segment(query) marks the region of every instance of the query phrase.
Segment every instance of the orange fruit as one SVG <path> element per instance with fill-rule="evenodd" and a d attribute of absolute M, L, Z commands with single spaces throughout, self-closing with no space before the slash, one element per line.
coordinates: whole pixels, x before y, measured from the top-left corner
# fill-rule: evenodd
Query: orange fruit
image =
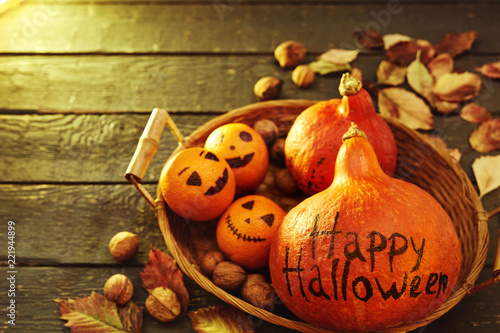
<path fill-rule="evenodd" d="M 234 201 L 231 205 L 220 218 L 216 230 L 216 237 L 220 250 L 232 261 L 249 270 L 254 270 L 263 268 L 267 266 L 270 247 L 272 238 L 282 221 L 285 214 L 284 210 L 269 198 L 258 195 L 248 195 Z"/>
<path fill-rule="evenodd" d="M 269 162 L 268 150 L 263 138 L 251 127 L 242 123 L 230 123 L 221 126 L 214 130 L 208 137 L 205 143 L 205 148 L 224 158 L 229 164 L 234 172 L 236 183 L 236 194 L 247 193 L 257 188 L 265 178 Z"/>
<path fill-rule="evenodd" d="M 226 210 L 234 199 L 235 191 L 235 180 L 232 170 L 226 161 L 207 149 L 197 147 L 183 150 L 172 157 L 165 165 L 161 174 L 159 184 L 160 190 L 166 202 L 175 213 L 185 218 L 196 221 L 204 221 L 216 218 Z"/>

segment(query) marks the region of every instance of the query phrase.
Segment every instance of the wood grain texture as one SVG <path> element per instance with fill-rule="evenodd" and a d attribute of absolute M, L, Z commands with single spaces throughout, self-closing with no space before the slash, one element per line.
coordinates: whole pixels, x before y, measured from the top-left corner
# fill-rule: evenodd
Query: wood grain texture
<path fill-rule="evenodd" d="M 0 51 L 8 53 L 139 53 L 143 52 L 218 53 L 271 53 L 278 44 L 287 39 L 295 39 L 304 42 L 311 53 L 319 53 L 333 46 L 347 48 L 356 47 L 352 35 L 355 30 L 370 28 L 386 33 L 401 33 L 417 38 L 429 39 L 432 43 L 437 43 L 446 33 L 476 29 L 480 36 L 488 36 L 490 32 L 498 29 L 500 23 L 496 18 L 500 7 L 499 3 L 479 4 L 462 2 L 433 4 L 432 10 L 423 2 L 384 1 L 373 3 L 365 2 L 361 5 L 332 2 L 310 4 L 306 2 L 292 3 L 255 3 L 245 1 L 192 3 L 187 5 L 178 2 L 170 3 L 130 2 L 125 8 L 121 3 L 105 2 L 101 6 L 92 1 L 73 3 L 56 1 L 38 2 L 27 1 L 9 12 L 0 22 Z M 500 53 L 500 41 L 496 38 L 485 38 L 473 48 L 473 52 Z M 324 22 L 331 22 L 331 28 L 326 26 Z"/>

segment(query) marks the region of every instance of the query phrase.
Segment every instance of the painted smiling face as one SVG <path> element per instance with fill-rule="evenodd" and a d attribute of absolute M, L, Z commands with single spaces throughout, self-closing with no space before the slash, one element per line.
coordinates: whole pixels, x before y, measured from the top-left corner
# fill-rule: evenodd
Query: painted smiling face
<path fill-rule="evenodd" d="M 267 146 L 261 136 L 251 127 L 245 124 L 239 123 L 230 123 L 221 126 L 216 129 L 210 134 L 205 143 L 205 148 L 224 158 L 231 167 L 234 173 L 236 182 L 236 193 L 241 194 L 255 190 L 265 178 L 269 162 Z"/>
<path fill-rule="evenodd" d="M 235 180 L 232 170 L 226 161 L 207 149 L 197 147 L 184 150 L 172 157 L 164 167 L 160 179 L 160 190 L 169 207 L 178 215 L 196 221 L 203 221 L 216 218 L 228 208 L 234 198 L 235 190 Z"/>
<path fill-rule="evenodd" d="M 239 264 L 243 267 L 249 270 L 261 269 L 267 266 L 271 240 L 282 221 L 285 215 L 284 210 L 270 199 L 259 195 L 249 195 L 234 201 L 231 205 L 220 218 L 217 226 L 216 233 L 217 242 L 221 251 L 225 253 L 230 260 Z"/>

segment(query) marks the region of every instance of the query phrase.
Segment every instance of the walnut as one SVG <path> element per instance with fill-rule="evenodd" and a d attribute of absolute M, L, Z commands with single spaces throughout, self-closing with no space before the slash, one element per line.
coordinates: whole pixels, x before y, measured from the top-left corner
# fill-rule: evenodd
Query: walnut
<path fill-rule="evenodd" d="M 271 76 L 263 77 L 257 81 L 254 87 L 254 92 L 257 97 L 262 100 L 269 100 L 274 99 L 278 97 L 282 89 L 283 82 L 281 79 Z"/>
<path fill-rule="evenodd" d="M 293 68 L 300 64 L 304 61 L 305 57 L 307 51 L 305 47 L 302 43 L 296 41 L 290 40 L 291 41 L 286 41 L 277 46 L 274 52 L 274 56 L 279 63 L 282 68 Z"/>
<path fill-rule="evenodd" d="M 284 153 L 285 145 L 285 139 L 283 138 L 278 138 L 271 147 L 269 152 L 270 154 L 271 159 L 278 165 L 284 166 L 285 164 L 285 151 Z"/>
<path fill-rule="evenodd" d="M 263 139 L 267 145 L 269 145 L 273 144 L 279 134 L 279 130 L 278 127 L 272 120 L 268 119 L 260 119 L 254 123 L 253 128 Z"/>
<path fill-rule="evenodd" d="M 300 65 L 296 67 L 292 73 L 292 80 L 298 87 L 303 88 L 309 87 L 314 81 L 315 77 L 315 71 L 311 70 L 309 66 L 305 65 Z"/>
<path fill-rule="evenodd" d="M 290 173 L 288 169 L 281 169 L 275 173 L 275 177 L 274 179 L 276 188 L 286 194 L 292 194 L 297 193 L 299 189 L 297 184 L 291 173 Z"/>
<path fill-rule="evenodd" d="M 138 236 L 132 233 L 127 231 L 122 231 L 113 236 L 109 243 L 110 252 L 114 259 L 118 261 L 124 261 L 128 260 L 134 256 L 138 250 L 139 246 L 139 241 Z"/>
<path fill-rule="evenodd" d="M 223 261 L 225 261 L 225 257 L 223 253 L 219 251 L 211 250 L 213 251 L 210 251 L 206 252 L 202 259 L 200 267 L 205 274 L 211 276 L 217 264 Z"/>
<path fill-rule="evenodd" d="M 266 281 L 263 275 L 259 274 L 250 274 L 247 278 L 241 289 L 241 294 L 244 300 L 255 306 L 269 311 L 273 309 L 276 295 L 274 288 Z"/>
<path fill-rule="evenodd" d="M 156 319 L 162 322 L 169 322 L 175 320 L 179 315 L 181 311 L 181 304 L 177 296 L 173 291 L 168 288 L 162 287 L 156 287 L 150 294 L 147 298 L 145 302 L 146 308 L 151 315 Z"/>
<path fill-rule="evenodd" d="M 216 265 L 212 275 L 213 283 L 217 286 L 227 291 L 231 291 L 237 289 L 245 282 L 247 275 L 246 271 L 239 265 L 235 263 L 228 261 L 223 261 Z"/>
<path fill-rule="evenodd" d="M 107 299 L 121 305 L 127 303 L 131 298 L 133 294 L 133 285 L 131 281 L 127 276 L 120 274 L 115 274 L 108 279 L 105 284 L 104 289 L 104 294 Z"/>

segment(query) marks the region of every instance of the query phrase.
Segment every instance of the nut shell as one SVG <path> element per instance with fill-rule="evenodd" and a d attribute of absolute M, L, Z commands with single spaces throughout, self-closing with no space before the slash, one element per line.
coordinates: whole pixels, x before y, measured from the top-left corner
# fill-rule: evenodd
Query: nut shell
<path fill-rule="evenodd" d="M 298 87 L 303 88 L 309 87 L 314 81 L 315 77 L 315 71 L 311 70 L 309 66 L 305 65 L 300 65 L 296 67 L 292 73 L 292 80 Z"/>
<path fill-rule="evenodd" d="M 127 303 L 131 298 L 133 294 L 133 285 L 130 279 L 126 276 L 122 274 L 115 274 L 108 279 L 105 284 L 104 289 L 104 294 L 107 299 L 121 305 Z"/>
<path fill-rule="evenodd" d="M 255 306 L 269 311 L 269 310 L 273 309 L 275 301 L 275 291 L 269 283 L 264 282 L 261 282 L 250 285 L 243 291 L 242 289 L 242 296 L 244 300 Z"/>
<path fill-rule="evenodd" d="M 151 315 L 156 319 L 162 322 L 170 322 L 176 319 L 179 315 L 181 311 L 181 304 L 177 296 L 173 291 L 168 288 L 160 287 L 156 287 L 150 294 L 147 298 L 145 302 L 146 308 Z"/>
<path fill-rule="evenodd" d="M 270 145 L 274 143 L 279 134 L 279 129 L 275 122 L 269 119 L 261 119 L 257 121 L 256 121 L 253 126 L 254 130 L 262 137 L 267 145 Z"/>
<path fill-rule="evenodd" d="M 112 256 L 115 260 L 120 261 L 125 261 L 131 259 L 137 253 L 139 246 L 139 240 L 138 236 L 132 233 L 127 231 L 123 231 L 116 234 L 112 237 L 109 243 L 109 249 Z"/>
<path fill-rule="evenodd" d="M 205 274 L 211 276 L 217 264 L 221 262 L 226 260 L 225 256 L 222 252 L 213 250 L 206 252 L 202 259 L 202 261 L 200 267 Z"/>
<path fill-rule="evenodd" d="M 279 63 L 282 68 L 293 68 L 300 64 L 304 61 L 305 57 L 307 51 L 305 47 L 302 43 L 296 41 L 290 40 L 291 41 L 286 41 L 277 46 L 274 52 L 274 56 Z"/>
<path fill-rule="evenodd" d="M 257 97 L 262 100 L 269 100 L 277 98 L 281 92 L 283 83 L 281 79 L 271 76 L 263 77 L 257 81 L 254 87 L 254 92 Z"/>
<path fill-rule="evenodd" d="M 215 268 L 212 275 L 213 283 L 217 286 L 227 291 L 235 290 L 241 287 L 246 280 L 247 274 L 245 270 L 239 265 L 235 263 L 228 261 L 223 261 L 218 264 Z"/>
<path fill-rule="evenodd" d="M 276 188 L 286 194 L 293 194 L 299 191 L 298 185 L 297 184 L 295 180 L 287 168 L 279 170 L 275 173 L 275 177 L 274 179 Z"/>

